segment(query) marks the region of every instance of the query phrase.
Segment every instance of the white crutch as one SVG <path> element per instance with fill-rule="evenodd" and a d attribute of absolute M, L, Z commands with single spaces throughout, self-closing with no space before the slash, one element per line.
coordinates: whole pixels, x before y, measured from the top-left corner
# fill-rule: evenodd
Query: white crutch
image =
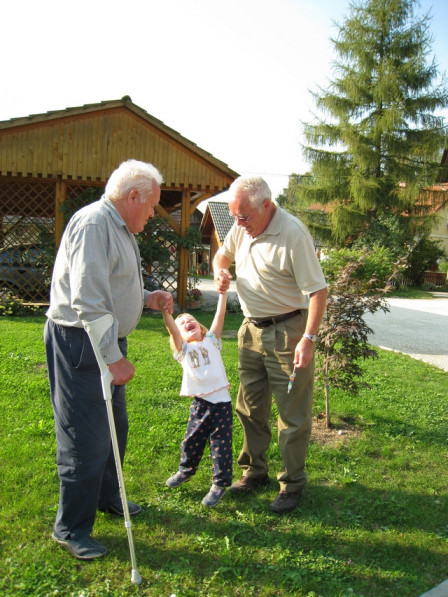
<path fill-rule="evenodd" d="M 113 449 L 122 504 L 125 522 L 124 522 L 127 532 L 132 569 L 131 578 L 132 583 L 139 584 L 142 582 L 142 578 L 137 568 L 134 544 L 133 540 L 132 529 L 124 482 L 119 450 L 112 406 L 112 400 L 111 383 L 114 378 L 103 358 L 99 348 L 101 340 L 106 332 L 113 324 L 113 318 L 111 314 L 107 314 L 91 322 L 83 322 L 84 327 L 90 339 L 99 367 L 101 375 L 101 383 L 106 406 Z"/>

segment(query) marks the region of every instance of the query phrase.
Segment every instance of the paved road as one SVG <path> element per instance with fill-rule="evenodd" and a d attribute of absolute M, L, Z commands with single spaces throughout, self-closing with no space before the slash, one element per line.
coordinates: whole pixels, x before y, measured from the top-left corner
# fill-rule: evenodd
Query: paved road
<path fill-rule="evenodd" d="M 389 313 L 378 312 L 373 315 L 367 313 L 364 318 L 366 322 L 374 331 L 370 336 L 370 343 L 375 346 L 397 351 L 409 355 L 413 358 L 425 361 L 447 371 L 448 371 L 448 295 L 441 293 L 434 293 L 434 297 L 430 299 L 411 299 L 391 298 L 387 301 L 390 309 Z"/>
<path fill-rule="evenodd" d="M 390 309 L 389 313 L 378 312 L 373 315 L 367 313 L 364 318 L 366 322 L 373 331 L 369 338 L 370 343 L 375 346 L 407 354 L 413 358 L 425 361 L 448 372 L 448 293 L 434 293 L 434 297 L 430 299 L 411 299 L 391 298 L 387 301 Z M 213 309 L 216 304 L 216 294 L 212 280 L 201 280 L 199 286 L 204 294 L 206 308 Z M 229 300 L 236 295 L 234 282 L 232 282 L 229 294 Z"/>

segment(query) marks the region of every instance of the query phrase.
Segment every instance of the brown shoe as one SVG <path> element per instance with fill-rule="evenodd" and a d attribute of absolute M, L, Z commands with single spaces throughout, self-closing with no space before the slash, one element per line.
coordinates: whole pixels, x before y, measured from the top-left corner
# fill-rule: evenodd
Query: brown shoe
<path fill-rule="evenodd" d="M 262 486 L 265 486 L 269 484 L 269 477 L 266 475 L 262 477 L 242 476 L 241 479 L 230 486 L 229 491 L 236 495 L 246 494 Z"/>
<path fill-rule="evenodd" d="M 280 490 L 277 496 L 270 506 L 271 511 L 279 514 L 286 513 L 293 511 L 296 507 L 299 499 L 302 493 L 302 489 L 295 492 L 289 492 L 285 490 Z"/>

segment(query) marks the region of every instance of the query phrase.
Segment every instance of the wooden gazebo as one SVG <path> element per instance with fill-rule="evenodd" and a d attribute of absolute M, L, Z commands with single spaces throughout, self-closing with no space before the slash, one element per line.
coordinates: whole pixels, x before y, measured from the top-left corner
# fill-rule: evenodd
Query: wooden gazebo
<path fill-rule="evenodd" d="M 0 122 L 0 250 L 19 244 L 35 242 L 42 227 L 53 233 L 58 246 L 63 230 L 63 219 L 60 207 L 68 197 L 73 197 L 90 187 L 104 187 L 110 174 L 122 161 L 132 158 L 153 163 L 163 174 L 164 180 L 158 214 L 168 220 L 170 226 L 182 237 L 190 223 L 190 218 L 199 203 L 226 189 L 238 175 L 225 164 L 133 103 L 126 95 L 121 99 L 59 110 Z M 185 306 L 188 266 L 188 250 L 179 247 L 179 269 L 177 279 L 177 301 L 180 306 Z"/>

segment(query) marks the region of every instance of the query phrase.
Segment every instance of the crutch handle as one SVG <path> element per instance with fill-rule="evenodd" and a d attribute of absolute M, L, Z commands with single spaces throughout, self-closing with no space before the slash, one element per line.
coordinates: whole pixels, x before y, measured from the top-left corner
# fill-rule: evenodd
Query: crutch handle
<path fill-rule="evenodd" d="M 108 367 L 103 357 L 99 348 L 101 340 L 106 332 L 113 324 L 113 316 L 110 314 L 106 314 L 101 317 L 91 322 L 82 322 L 85 329 L 91 341 L 92 347 L 95 353 L 96 358 L 101 371 L 102 377 L 106 376 L 106 372 L 110 372 Z"/>
<path fill-rule="evenodd" d="M 83 322 L 84 327 L 91 341 L 92 347 L 94 351 L 101 374 L 101 381 L 103 392 L 104 400 L 111 400 L 112 398 L 110 386 L 114 378 L 101 353 L 99 346 L 102 339 L 107 330 L 113 325 L 113 318 L 111 314 L 105 314 L 105 315 L 91 322 Z"/>

